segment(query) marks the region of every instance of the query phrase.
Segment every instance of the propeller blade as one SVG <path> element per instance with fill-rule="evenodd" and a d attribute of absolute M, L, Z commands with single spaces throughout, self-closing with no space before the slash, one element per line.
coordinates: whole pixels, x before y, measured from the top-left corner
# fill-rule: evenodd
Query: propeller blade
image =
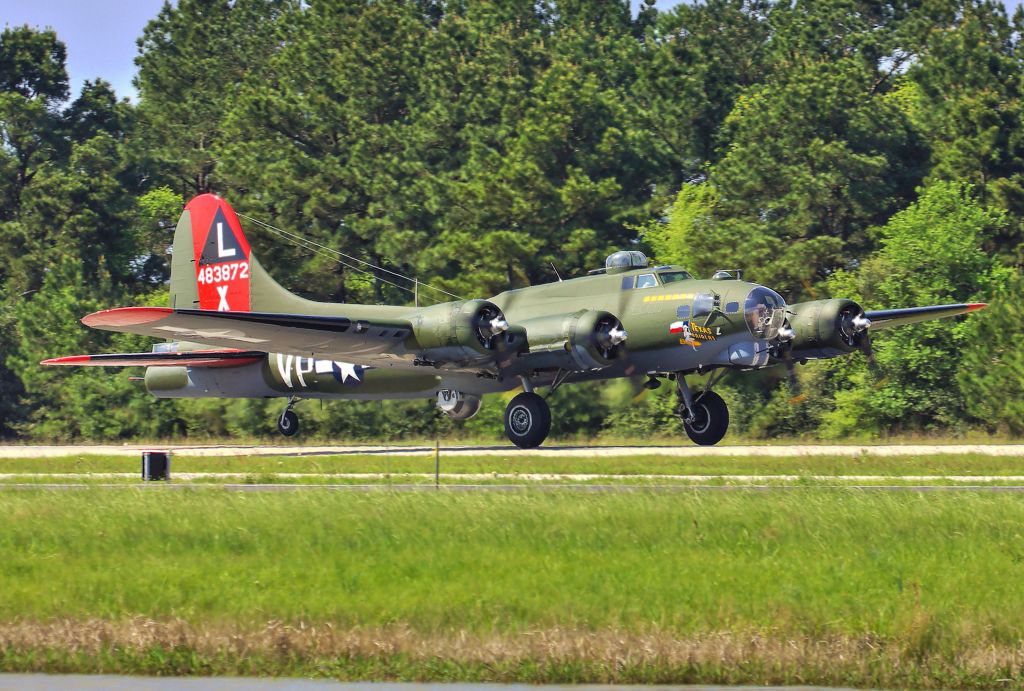
<path fill-rule="evenodd" d="M 785 365 L 787 372 L 787 378 L 791 394 L 795 396 L 799 394 L 799 383 L 796 374 L 796 363 L 791 359 L 786 358 Z"/>
<path fill-rule="evenodd" d="M 881 372 L 876 360 L 870 335 L 868 333 L 864 333 L 861 349 L 865 356 L 867 366 L 872 375 L 877 379 L 881 377 Z"/>
<path fill-rule="evenodd" d="M 801 403 L 807 399 L 806 394 L 802 393 L 796 373 L 796 367 L 797 363 L 791 357 L 787 357 L 784 361 L 787 372 L 787 378 L 790 394 L 789 403 L 794 404 Z"/>

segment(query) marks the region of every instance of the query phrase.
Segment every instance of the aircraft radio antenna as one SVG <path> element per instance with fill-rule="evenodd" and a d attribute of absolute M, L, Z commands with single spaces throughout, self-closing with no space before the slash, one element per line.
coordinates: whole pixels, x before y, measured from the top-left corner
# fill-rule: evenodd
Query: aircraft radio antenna
<path fill-rule="evenodd" d="M 423 282 L 334 249 L 277 227 L 253 217 L 236 211 L 238 216 L 265 228 L 274 234 L 298 246 L 321 256 L 325 256 L 350 269 L 369 275 L 382 282 L 409 293 L 418 301 L 420 287 L 427 288 L 438 292 L 455 299 L 462 300 L 466 298 Z M 415 287 L 411 288 L 393 282 L 379 276 L 375 273 L 346 262 L 346 259 L 413 283 Z M 440 302 L 445 301 L 432 298 Z"/>

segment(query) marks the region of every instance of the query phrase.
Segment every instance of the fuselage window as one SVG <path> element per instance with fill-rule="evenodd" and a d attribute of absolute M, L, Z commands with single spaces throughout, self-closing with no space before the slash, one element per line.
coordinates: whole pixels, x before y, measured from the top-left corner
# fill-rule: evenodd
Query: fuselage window
<path fill-rule="evenodd" d="M 660 272 L 659 274 L 662 284 L 667 284 L 692 279 L 691 275 L 687 272 L 683 271 L 667 271 L 665 272 Z"/>
<path fill-rule="evenodd" d="M 729 314 L 736 313 L 739 311 L 739 303 L 734 301 L 735 302 L 730 302 L 726 304 L 725 312 Z"/>
<path fill-rule="evenodd" d="M 633 289 L 634 285 L 634 278 L 636 277 L 631 276 L 627 276 L 622 279 L 622 290 L 629 290 Z"/>
<path fill-rule="evenodd" d="M 657 281 L 654 274 L 644 274 L 637 277 L 636 286 L 637 289 L 648 288 L 657 286 Z"/>
<path fill-rule="evenodd" d="M 695 296 L 693 306 L 693 317 L 698 317 L 705 316 L 711 313 L 714 308 L 714 296 L 709 294 L 699 294 Z"/>
<path fill-rule="evenodd" d="M 681 319 L 685 319 L 689 318 L 691 310 L 690 305 L 684 305 L 677 308 L 677 318 Z"/>

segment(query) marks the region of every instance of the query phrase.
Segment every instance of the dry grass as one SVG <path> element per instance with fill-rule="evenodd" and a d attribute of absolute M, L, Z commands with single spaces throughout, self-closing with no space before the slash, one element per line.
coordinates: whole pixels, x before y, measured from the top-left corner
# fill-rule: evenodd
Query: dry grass
<path fill-rule="evenodd" d="M 982 645 L 950 656 L 922 653 L 913 646 L 872 636 L 852 637 L 796 638 L 766 633 L 718 633 L 679 638 L 663 632 L 590 631 L 554 628 L 510 634 L 479 635 L 465 630 L 424 634 L 403 626 L 375 628 L 336 628 L 328 624 L 311 625 L 270 622 L 261 627 L 197 626 L 182 620 L 159 621 L 136 618 L 115 622 L 99 620 L 20 621 L 0 624 L 0 669 L 7 671 L 55 671 L 55 662 L 74 659 L 80 671 L 82 659 L 104 661 L 108 667 L 94 671 L 139 671 L 139 664 L 159 652 L 175 673 L 302 673 L 360 679 L 360 670 L 375 669 L 374 678 L 425 679 L 446 680 L 451 669 L 478 680 L 619 683 L 640 681 L 772 684 L 789 682 L 935 688 L 952 685 L 982 689 L 1024 682 L 1024 646 Z M 192 661 L 182 670 L 181 659 Z"/>

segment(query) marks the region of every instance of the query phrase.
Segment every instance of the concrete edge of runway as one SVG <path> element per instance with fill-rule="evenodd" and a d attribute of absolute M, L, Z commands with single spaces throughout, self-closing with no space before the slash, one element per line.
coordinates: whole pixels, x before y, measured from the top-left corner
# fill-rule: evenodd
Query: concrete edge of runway
<path fill-rule="evenodd" d="M 759 457 L 763 458 L 833 456 L 853 457 L 866 456 L 904 456 L 976 454 L 990 456 L 1024 457 L 1024 443 L 982 444 L 935 444 L 875 445 L 854 443 L 827 445 L 796 444 L 790 445 L 724 445 L 705 447 L 691 445 L 669 446 L 592 446 L 554 445 L 521 451 L 510 445 L 445 445 L 440 449 L 443 456 L 550 457 L 560 458 L 593 457 L 626 457 L 639 455 L 701 458 L 712 457 Z M 270 446 L 154 444 L 150 445 L 81 445 L 71 446 L 49 445 L 0 445 L 0 459 L 25 458 L 61 458 L 94 455 L 137 457 L 145 450 L 168 450 L 177 455 L 191 457 L 270 456 L 291 456 L 368 455 L 393 456 L 429 455 L 434 453 L 434 446 L 349 445 Z"/>

